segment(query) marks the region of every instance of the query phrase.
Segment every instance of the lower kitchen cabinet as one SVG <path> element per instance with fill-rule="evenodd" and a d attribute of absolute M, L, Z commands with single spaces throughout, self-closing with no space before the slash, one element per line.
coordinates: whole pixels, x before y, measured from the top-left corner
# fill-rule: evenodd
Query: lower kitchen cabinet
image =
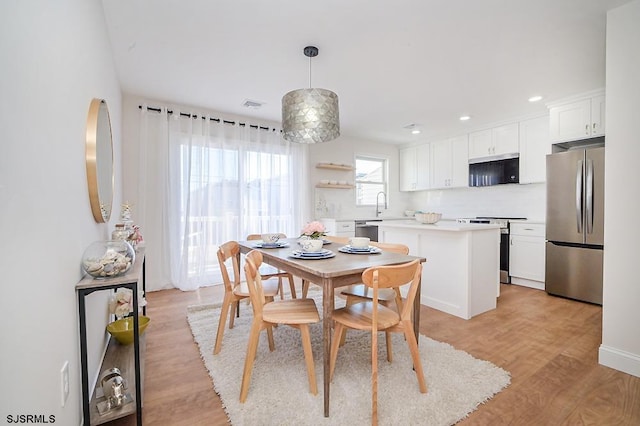
<path fill-rule="evenodd" d="M 325 226 L 326 234 L 328 235 L 342 237 L 353 237 L 355 234 L 355 220 L 339 220 L 328 218 L 324 218 L 319 221 Z"/>
<path fill-rule="evenodd" d="M 510 228 L 509 272 L 512 284 L 521 285 L 537 289 L 544 290 L 545 270 L 545 225 L 541 223 L 519 223 L 511 222 Z"/>

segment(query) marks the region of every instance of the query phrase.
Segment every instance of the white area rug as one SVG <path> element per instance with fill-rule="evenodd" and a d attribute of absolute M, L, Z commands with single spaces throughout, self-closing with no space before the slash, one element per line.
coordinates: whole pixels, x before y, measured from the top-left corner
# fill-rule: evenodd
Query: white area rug
<path fill-rule="evenodd" d="M 265 331 L 261 336 L 247 400 L 243 405 L 239 401 L 240 387 L 252 314 L 250 306 L 242 303 L 240 318 L 236 318 L 234 328 L 225 332 L 221 351 L 216 357 L 212 354 L 220 311 L 219 307 L 210 305 L 188 307 L 188 320 L 205 365 L 213 380 L 215 390 L 219 395 L 233 425 L 365 425 L 371 423 L 371 389 L 370 334 L 353 331 L 347 332 L 347 341 L 340 350 L 330 393 L 330 418 L 323 417 L 322 323 L 310 326 L 319 392 L 315 397 L 309 391 L 299 331 L 290 327 L 281 326 L 274 329 L 275 351 L 269 352 Z M 383 334 L 379 338 L 379 424 L 384 425 L 453 425 L 511 383 L 509 373 L 487 361 L 479 360 L 447 344 L 420 335 L 419 346 L 428 389 L 426 394 L 420 394 L 407 345 L 402 336 L 394 332 L 393 349 L 394 359 L 392 364 L 387 362 Z M 321 295 L 316 291 L 313 295 L 320 311 Z M 342 302 L 336 298 L 337 307 Z"/>

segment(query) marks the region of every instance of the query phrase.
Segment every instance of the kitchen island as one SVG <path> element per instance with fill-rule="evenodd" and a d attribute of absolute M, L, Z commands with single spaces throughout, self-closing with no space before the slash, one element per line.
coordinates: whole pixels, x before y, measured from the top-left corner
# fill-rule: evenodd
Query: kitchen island
<path fill-rule="evenodd" d="M 499 225 L 480 224 L 461 224 L 454 221 L 441 221 L 435 224 L 423 224 L 414 220 L 377 222 L 379 233 L 379 241 L 405 244 L 409 247 L 411 255 L 424 257 L 428 260 L 423 265 L 421 299 L 422 304 L 465 319 L 469 319 L 484 312 L 495 309 L 499 294 L 500 244 L 500 232 Z"/>

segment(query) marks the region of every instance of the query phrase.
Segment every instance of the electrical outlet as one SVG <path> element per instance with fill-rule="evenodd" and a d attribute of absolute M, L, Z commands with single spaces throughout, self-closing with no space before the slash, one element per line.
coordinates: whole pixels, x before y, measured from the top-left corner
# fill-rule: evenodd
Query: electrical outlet
<path fill-rule="evenodd" d="M 61 379 L 61 406 L 64 407 L 68 398 L 69 394 L 69 389 L 70 385 L 69 380 L 69 362 L 65 361 L 60 371 Z"/>

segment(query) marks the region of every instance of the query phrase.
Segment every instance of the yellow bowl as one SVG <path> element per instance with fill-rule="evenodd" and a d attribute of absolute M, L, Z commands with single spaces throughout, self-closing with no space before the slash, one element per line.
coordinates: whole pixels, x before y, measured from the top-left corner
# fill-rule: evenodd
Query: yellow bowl
<path fill-rule="evenodd" d="M 120 343 L 124 345 L 130 344 L 134 342 L 133 317 L 127 317 L 107 324 L 107 331 Z M 139 335 L 143 334 L 151 318 L 145 316 L 139 315 Z"/>

